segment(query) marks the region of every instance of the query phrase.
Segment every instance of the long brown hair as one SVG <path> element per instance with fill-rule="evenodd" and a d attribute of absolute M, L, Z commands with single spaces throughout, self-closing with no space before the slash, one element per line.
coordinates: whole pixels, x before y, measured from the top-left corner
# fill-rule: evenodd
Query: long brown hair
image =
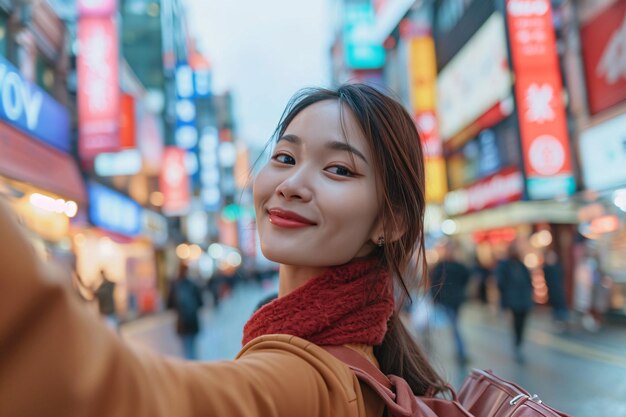
<path fill-rule="evenodd" d="M 386 237 L 396 236 L 375 251 L 383 267 L 392 273 L 402 299 L 395 305 L 400 306 L 409 297 L 409 288 L 413 286 L 408 277 L 417 278 L 419 270 L 425 276 L 426 271 L 424 239 L 425 183 L 423 155 L 419 134 L 411 117 L 401 104 L 374 88 L 364 84 L 346 84 L 335 90 L 312 88 L 302 90 L 291 99 L 275 132 L 275 137 L 281 137 L 292 120 L 306 107 L 324 100 L 337 100 L 354 114 L 371 148 L 376 172 L 381 185 L 383 232 Z M 373 348 L 383 373 L 398 375 L 406 379 L 416 396 L 429 392 L 435 393 L 447 390 L 446 384 L 428 362 L 425 356 L 399 319 L 397 308 L 388 323 L 388 330 L 382 344 Z"/>

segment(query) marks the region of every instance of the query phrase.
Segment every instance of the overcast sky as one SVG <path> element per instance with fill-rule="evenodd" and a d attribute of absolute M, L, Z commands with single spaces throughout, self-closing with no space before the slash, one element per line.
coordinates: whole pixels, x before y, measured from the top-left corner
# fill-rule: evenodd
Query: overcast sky
<path fill-rule="evenodd" d="M 187 0 L 188 19 L 192 32 L 197 37 L 200 46 L 212 63 L 214 75 L 213 81 L 215 90 L 219 92 L 229 88 L 233 94 L 238 136 L 253 146 L 264 144 L 272 133 L 286 103 L 292 94 L 304 86 L 328 86 L 330 82 L 330 48 L 332 28 L 330 0 Z"/>

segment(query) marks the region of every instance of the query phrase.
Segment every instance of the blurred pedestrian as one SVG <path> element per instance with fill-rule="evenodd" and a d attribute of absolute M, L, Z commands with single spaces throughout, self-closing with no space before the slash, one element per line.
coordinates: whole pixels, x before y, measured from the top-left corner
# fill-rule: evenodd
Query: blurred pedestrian
<path fill-rule="evenodd" d="M 610 307 L 611 301 L 611 296 L 613 285 L 613 279 L 599 270 L 597 274 L 594 277 L 592 292 L 592 304 L 591 313 L 597 325 L 598 330 L 601 328 L 604 322 L 605 316 Z"/>
<path fill-rule="evenodd" d="M 207 283 L 207 287 L 212 297 L 213 307 L 218 307 L 222 300 L 228 297 L 232 292 L 236 279 L 234 269 L 224 270 L 218 268 L 214 273 Z"/>
<path fill-rule="evenodd" d="M 544 263 L 543 267 L 544 277 L 548 291 L 548 302 L 552 308 L 552 313 L 553 319 L 558 330 L 565 330 L 568 318 L 568 313 L 565 295 L 563 270 L 557 254 L 553 249 L 549 249 L 544 256 Z"/>
<path fill-rule="evenodd" d="M 412 286 L 404 273 L 416 250 L 423 260 L 424 246 L 425 177 L 421 141 L 411 115 L 397 102 L 376 89 L 362 84 L 347 84 L 336 90 L 306 89 L 291 101 L 276 131 L 270 159 L 254 179 L 253 195 L 261 249 L 265 257 L 279 264 L 279 298 L 257 311 L 244 326 L 242 350 L 234 361 L 188 363 L 166 359 L 126 344 L 93 326 L 81 303 L 54 281 L 53 271 L 40 264 L 16 222 L 9 221 L 4 207 L 0 207 L 0 341 L 1 358 L 0 377 L 0 402 L 3 416 L 67 417 L 126 416 L 144 417 L 241 416 L 305 417 L 382 415 L 386 407 L 382 399 L 360 383 L 345 363 L 328 353 L 322 346 L 347 346 L 385 374 L 397 374 L 405 380 L 396 392 L 400 409 L 413 402 L 412 395 L 449 393 L 449 385 L 439 376 L 399 319 L 397 299 Z M 187 279 L 183 272 L 175 288 Z"/>
<path fill-rule="evenodd" d="M 474 262 L 472 270 L 472 274 L 477 282 L 477 298 L 482 304 L 487 305 L 489 301 L 488 296 L 489 279 L 491 275 L 490 269 L 486 267 L 480 259 L 477 253 L 474 257 Z"/>
<path fill-rule="evenodd" d="M 167 307 L 176 311 L 177 315 L 176 331 L 181 339 L 185 358 L 192 360 L 198 359 L 197 348 L 197 336 L 200 330 L 199 317 L 199 310 L 203 304 L 200 288 L 188 278 L 188 266 L 181 262 L 178 274 L 177 279 L 172 283 L 168 298 Z"/>
<path fill-rule="evenodd" d="M 109 327 L 117 331 L 119 324 L 119 322 L 116 310 L 115 297 L 115 287 L 116 285 L 113 281 L 109 280 L 105 270 L 100 270 L 101 282 L 94 292 L 95 297 L 98 303 L 99 311 L 102 316 Z"/>
<path fill-rule="evenodd" d="M 579 317 L 582 327 L 587 330 L 594 332 L 600 329 L 600 325 L 595 308 L 597 297 L 597 283 L 601 281 L 601 274 L 599 269 L 598 262 L 594 249 L 587 245 L 582 245 L 582 255 L 578 259 L 574 272 L 574 307 Z"/>
<path fill-rule="evenodd" d="M 502 308 L 510 311 L 512 322 L 514 355 L 515 359 L 518 363 L 525 363 L 525 358 L 522 352 L 524 333 L 528 316 L 533 306 L 533 290 L 530 272 L 521 260 L 518 248 L 516 242 L 512 242 L 508 248 L 507 258 L 501 261 L 497 266 L 495 272 L 500 292 Z"/>
<path fill-rule="evenodd" d="M 259 309 L 272 302 L 278 298 L 278 293 L 274 292 L 272 292 L 261 299 L 256 305 L 254 309 L 254 312 L 258 311 Z"/>
<path fill-rule="evenodd" d="M 100 281 L 97 286 L 92 285 L 88 285 L 83 281 L 81 276 L 75 271 L 71 272 L 79 288 L 77 288 L 79 296 L 84 300 L 89 301 L 96 300 L 99 313 L 108 327 L 117 331 L 119 327 L 119 322 L 115 300 L 115 289 L 116 285 L 113 281 L 109 280 L 107 274 L 103 268 L 99 271 L 100 277 Z"/>
<path fill-rule="evenodd" d="M 420 291 L 413 296 L 413 303 L 411 307 L 411 316 L 410 318 L 412 334 L 424 348 L 428 354 L 433 354 L 436 347 L 433 336 L 433 330 L 439 326 L 439 319 L 435 309 L 433 301 L 429 291 Z"/>
<path fill-rule="evenodd" d="M 470 275 L 470 270 L 456 259 L 456 246 L 452 241 L 445 244 L 442 260 L 435 265 L 430 275 L 431 281 L 431 293 L 433 301 L 444 310 L 452 329 L 456 350 L 456 358 L 458 363 L 462 365 L 468 362 L 468 358 L 459 323 L 459 315 L 461 307 L 466 298 L 466 290 Z"/>

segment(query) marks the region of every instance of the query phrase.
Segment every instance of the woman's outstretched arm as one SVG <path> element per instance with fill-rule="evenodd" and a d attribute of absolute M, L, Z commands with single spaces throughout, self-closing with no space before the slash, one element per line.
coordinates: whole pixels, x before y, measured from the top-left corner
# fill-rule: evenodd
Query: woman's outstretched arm
<path fill-rule="evenodd" d="M 255 347 L 236 361 L 212 363 L 186 362 L 167 358 L 128 346 L 86 309 L 64 279 L 66 274 L 39 260 L 12 212 L 0 201 L 0 417 L 95 416 L 171 417 L 212 416 L 310 416 L 329 415 L 339 407 L 346 407 L 355 398 L 343 388 L 353 376 L 327 364 L 319 353 L 311 354 L 305 349 L 285 343 L 282 349 L 279 341 L 264 348 Z"/>

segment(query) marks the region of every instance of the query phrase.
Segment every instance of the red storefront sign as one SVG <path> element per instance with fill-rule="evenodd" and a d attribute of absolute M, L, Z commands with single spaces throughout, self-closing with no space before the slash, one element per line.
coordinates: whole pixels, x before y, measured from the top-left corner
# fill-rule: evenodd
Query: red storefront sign
<path fill-rule="evenodd" d="M 468 211 L 472 212 L 494 207 L 504 204 L 521 200 L 523 193 L 523 179 L 521 173 L 515 168 L 506 168 L 495 174 L 481 180 L 468 187 Z"/>
<path fill-rule="evenodd" d="M 518 108 L 526 173 L 530 177 L 546 177 L 564 174 L 571 174 L 572 170 L 569 148 L 564 107 L 561 95 L 561 81 L 558 73 L 548 71 L 527 75 L 518 75 L 515 88 L 518 101 Z"/>
<path fill-rule="evenodd" d="M 527 175 L 529 196 L 533 198 L 548 198 L 573 192 L 574 184 L 566 123 L 565 110 L 562 97 L 562 82 L 557 57 L 552 19 L 551 4 L 549 0 L 507 0 L 507 16 L 513 64 L 516 75 L 515 92 L 518 109 L 519 126 L 524 157 L 525 170 Z"/>
<path fill-rule="evenodd" d="M 446 212 L 450 215 L 456 215 L 474 212 L 512 202 L 522 199 L 524 187 L 523 177 L 520 171 L 514 167 L 508 167 L 492 175 L 482 179 L 467 187 L 449 192 L 445 197 L 444 206 Z"/>
<path fill-rule="evenodd" d="M 484 231 L 477 231 L 473 233 L 473 239 L 475 243 L 489 242 L 490 244 L 507 243 L 515 240 L 517 233 L 516 229 L 512 227 L 505 228 L 495 229 Z"/>
<path fill-rule="evenodd" d="M 626 100 L 626 2 L 617 0 L 614 4 L 582 26 L 581 31 L 581 39 L 588 94 L 589 110 L 593 115 Z"/>
<path fill-rule="evenodd" d="M 507 18 L 509 26 L 509 34 L 511 45 L 511 54 L 514 66 L 516 70 L 523 68 L 557 68 L 557 58 L 555 44 L 555 37 L 553 29 L 551 7 L 549 0 L 507 0 Z"/>
<path fill-rule="evenodd" d="M 79 19 L 78 28 L 78 36 L 80 52 L 77 57 L 78 86 L 77 90 L 79 134 L 79 151 L 82 158 L 88 160 L 93 159 L 98 153 L 116 151 L 120 148 L 119 130 L 120 118 L 119 113 L 120 109 L 118 49 L 117 28 L 111 17 L 87 17 Z"/>
<path fill-rule="evenodd" d="M 162 169 L 159 180 L 159 187 L 163 195 L 164 202 L 162 209 L 164 214 L 169 215 L 179 215 L 186 214 L 189 208 L 190 202 L 190 189 L 189 176 L 185 164 L 185 159 L 186 151 L 180 148 L 171 146 L 165 148 L 163 155 L 163 162 Z"/>
<path fill-rule="evenodd" d="M 122 94 L 121 98 L 120 129 L 120 147 L 123 149 L 135 148 L 136 144 L 136 124 L 135 101 L 134 96 L 127 94 Z"/>

